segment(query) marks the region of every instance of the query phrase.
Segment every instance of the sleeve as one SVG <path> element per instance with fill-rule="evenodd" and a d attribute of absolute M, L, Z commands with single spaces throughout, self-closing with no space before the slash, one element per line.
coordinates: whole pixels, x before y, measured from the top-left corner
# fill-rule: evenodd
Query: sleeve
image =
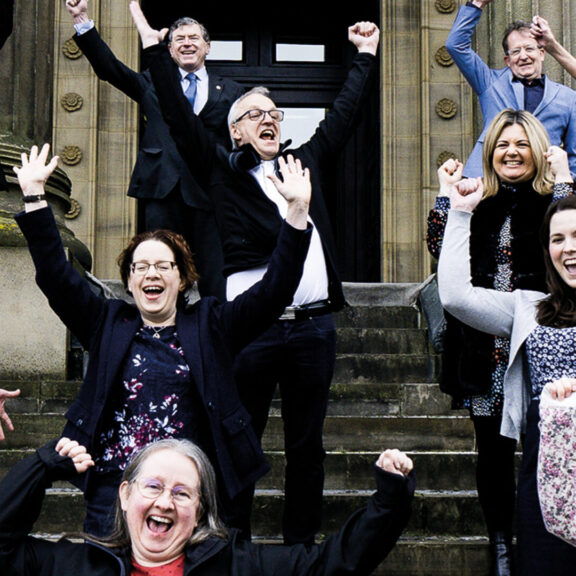
<path fill-rule="evenodd" d="M 472 37 L 483 11 L 474 6 L 461 6 L 461 7 L 446 41 L 446 49 L 469 84 L 476 94 L 481 95 L 492 82 L 494 73 L 472 48 Z"/>
<path fill-rule="evenodd" d="M 99 79 L 107 82 L 137 102 L 141 101 L 144 91 L 148 88 L 150 83 L 143 74 L 134 71 L 119 60 L 100 36 L 97 29 L 93 27 L 82 34 L 76 34 L 73 38 L 88 60 Z"/>
<path fill-rule="evenodd" d="M 440 254 L 449 208 L 450 210 L 450 199 L 447 197 L 436 197 L 435 205 L 430 211 L 427 220 L 426 244 L 429 252 L 434 258 L 438 259 Z"/>
<path fill-rule="evenodd" d="M 164 120 L 169 126 L 171 135 L 177 146 L 179 152 L 191 172 L 203 187 L 207 186 L 216 151 L 216 142 L 213 136 L 204 126 L 203 122 L 193 113 L 180 85 L 177 68 L 171 58 L 165 44 L 158 44 L 145 49 L 144 54 L 150 66 L 150 73 L 159 102 Z"/>
<path fill-rule="evenodd" d="M 307 150 L 307 154 L 315 157 L 321 163 L 333 158 L 345 145 L 351 136 L 358 123 L 358 119 L 362 112 L 373 85 L 374 73 L 377 63 L 376 56 L 368 53 L 358 53 L 355 57 L 344 84 L 327 114 L 318 127 L 309 141 L 302 145 L 300 149 Z"/>
<path fill-rule="evenodd" d="M 38 549 L 46 545 L 36 538 L 27 538 L 40 514 L 46 490 L 56 480 L 72 478 L 76 473 L 73 463 L 69 458 L 60 456 L 55 450 L 56 441 L 52 441 L 14 466 L 0 483 L 0 574 L 35 575 L 42 573 L 42 555 L 38 553 Z"/>
<path fill-rule="evenodd" d="M 451 209 L 448 217 L 438 265 L 438 276 L 439 294 L 443 307 L 451 314 L 466 324 L 478 330 L 499 336 L 510 337 L 513 325 L 516 299 L 516 292 L 504 292 L 473 286 L 471 280 L 469 246 L 471 213 Z"/>
<path fill-rule="evenodd" d="M 560 183 L 555 183 L 553 187 L 553 202 L 574 194 L 574 191 L 576 187 L 576 183 L 572 182 L 562 182 Z"/>
<path fill-rule="evenodd" d="M 563 134 L 562 140 L 563 147 L 566 151 L 568 158 L 571 173 L 573 178 L 576 178 L 576 100 L 572 97 L 572 103 L 569 114 L 568 121 Z"/>
<path fill-rule="evenodd" d="M 282 547 L 262 546 L 259 551 L 255 551 L 251 573 L 266 574 L 310 576 L 369 576 L 389 554 L 409 521 L 415 485 L 413 473 L 406 477 L 388 473 L 375 467 L 377 490 L 370 498 L 366 506 L 356 511 L 345 523 L 338 533 L 328 538 L 320 544 L 307 548 L 303 546 L 291 546 Z"/>
<path fill-rule="evenodd" d="M 89 349 L 89 340 L 97 325 L 103 317 L 106 303 L 94 293 L 88 283 L 74 268 L 66 256 L 60 235 L 51 208 L 47 208 L 27 213 L 23 212 L 16 215 L 16 220 L 27 241 L 29 250 L 36 270 L 36 283 L 47 298 L 51 307 L 67 327 L 79 340 L 84 348 Z"/>
<path fill-rule="evenodd" d="M 220 305 L 218 312 L 224 331 L 230 340 L 232 349 L 236 353 L 273 323 L 282 313 L 285 307 L 291 304 L 295 292 L 300 281 L 312 234 L 312 225 L 305 230 L 296 229 L 284 221 L 281 227 L 276 246 L 268 264 L 266 273 L 261 280 L 233 300 Z"/>

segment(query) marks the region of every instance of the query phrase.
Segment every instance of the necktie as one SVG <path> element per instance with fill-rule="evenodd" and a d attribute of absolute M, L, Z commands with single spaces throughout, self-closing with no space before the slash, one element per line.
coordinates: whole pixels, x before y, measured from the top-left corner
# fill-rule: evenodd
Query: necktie
<path fill-rule="evenodd" d="M 184 93 L 193 109 L 194 107 L 194 103 L 196 95 L 197 85 L 197 78 L 194 73 L 190 73 L 185 76 L 189 80 L 189 84 Z"/>

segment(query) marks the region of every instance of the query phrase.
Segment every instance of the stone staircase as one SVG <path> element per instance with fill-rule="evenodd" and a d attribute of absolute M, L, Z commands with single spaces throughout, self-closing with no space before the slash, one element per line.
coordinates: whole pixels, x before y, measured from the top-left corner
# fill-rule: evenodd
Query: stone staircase
<path fill-rule="evenodd" d="M 409 527 L 389 557 L 377 570 L 377 575 L 484 575 L 488 573 L 487 541 L 475 490 L 474 467 L 475 460 L 473 430 L 466 412 L 450 411 L 450 399 L 440 392 L 435 381 L 439 361 L 429 350 L 425 326 L 416 305 L 417 285 L 348 284 L 344 287 L 352 308 L 337 314 L 339 338 L 337 365 L 325 427 L 326 466 L 324 535 L 337 529 L 351 512 L 363 504 L 373 489 L 372 463 L 383 449 L 394 447 L 407 451 L 414 460 L 417 477 L 417 494 Z M 22 397 L 9 403 L 9 411 L 16 429 L 0 447 L 0 476 L 25 454 L 60 433 L 63 423 L 63 412 L 78 390 L 79 382 L 5 382 L 0 382 L 2 388 L 22 388 Z M 263 443 L 273 470 L 259 483 L 254 513 L 256 539 L 270 541 L 278 540 L 283 501 L 281 487 L 283 483 L 282 429 L 278 406 L 274 405 Z M 82 495 L 62 482 L 52 488 L 36 528 L 39 533 L 48 534 L 79 530 L 82 524 L 83 506 Z"/>

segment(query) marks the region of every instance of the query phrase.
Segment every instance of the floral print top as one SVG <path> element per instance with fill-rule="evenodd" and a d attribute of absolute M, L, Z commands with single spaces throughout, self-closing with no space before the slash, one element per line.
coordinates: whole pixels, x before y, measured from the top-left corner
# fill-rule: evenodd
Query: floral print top
<path fill-rule="evenodd" d="M 113 395 L 112 403 L 108 411 L 108 426 L 99 436 L 100 453 L 96 457 L 96 471 L 124 470 L 132 455 L 151 442 L 166 438 L 183 437 L 198 441 L 199 409 L 200 405 L 195 387 L 190 380 L 190 371 L 179 342 L 175 326 L 169 326 L 161 329 L 143 326 L 136 334 L 129 351 L 122 375 L 121 384 Z"/>

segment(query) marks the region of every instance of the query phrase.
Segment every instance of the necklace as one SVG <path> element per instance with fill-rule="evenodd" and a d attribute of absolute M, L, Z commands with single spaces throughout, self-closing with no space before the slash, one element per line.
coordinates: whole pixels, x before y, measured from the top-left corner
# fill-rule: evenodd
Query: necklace
<path fill-rule="evenodd" d="M 145 325 L 145 327 L 151 329 L 153 332 L 153 338 L 155 339 L 159 339 L 161 338 L 160 333 L 165 329 L 169 327 L 171 325 L 167 325 L 158 327 L 150 325 Z"/>

